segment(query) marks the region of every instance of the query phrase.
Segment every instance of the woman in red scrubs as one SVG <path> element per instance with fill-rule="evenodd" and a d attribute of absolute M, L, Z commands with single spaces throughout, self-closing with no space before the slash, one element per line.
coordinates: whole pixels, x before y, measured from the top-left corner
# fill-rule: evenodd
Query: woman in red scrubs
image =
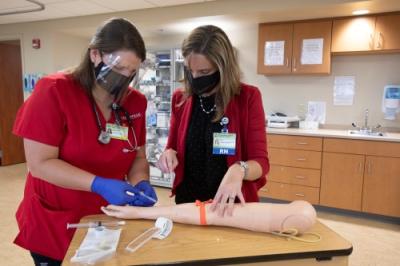
<path fill-rule="evenodd" d="M 85 215 L 101 213 L 100 207 L 108 204 L 144 206 L 152 206 L 157 199 L 155 192 L 149 183 L 149 169 L 144 147 L 146 138 L 145 117 L 147 102 L 143 95 L 129 87 L 146 55 L 145 45 L 139 32 L 129 21 L 122 19 L 110 19 L 98 28 L 80 65 L 69 73 L 59 73 L 42 78 L 35 88 L 33 93 L 19 110 L 14 127 L 14 133 L 23 138 L 28 169 L 29 169 L 23 199 L 16 214 L 20 231 L 15 240 L 16 244 L 30 251 L 36 265 L 60 265 L 75 231 L 66 228 L 67 223 L 76 223 Z"/>

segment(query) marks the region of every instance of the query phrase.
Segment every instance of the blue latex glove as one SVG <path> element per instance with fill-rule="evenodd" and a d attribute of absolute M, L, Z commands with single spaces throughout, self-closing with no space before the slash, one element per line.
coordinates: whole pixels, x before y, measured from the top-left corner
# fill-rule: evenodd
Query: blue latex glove
<path fill-rule="evenodd" d="M 152 206 L 156 203 L 158 199 L 154 189 L 147 180 L 143 180 L 136 184 L 135 188 L 139 190 L 140 192 L 139 194 L 135 194 L 135 199 L 130 204 L 130 205 L 147 207 Z M 153 201 L 148 198 L 147 197 L 149 197 L 155 200 L 156 201 Z M 147 196 L 146 197 L 142 195 L 141 196 L 142 193 Z"/>
<path fill-rule="evenodd" d="M 96 193 L 102 196 L 109 204 L 118 205 L 123 205 L 130 204 L 139 198 L 138 197 L 140 192 L 138 189 L 124 181 L 96 176 L 91 185 L 91 191 Z M 127 194 L 128 191 L 136 195 L 135 196 L 131 196 Z"/>

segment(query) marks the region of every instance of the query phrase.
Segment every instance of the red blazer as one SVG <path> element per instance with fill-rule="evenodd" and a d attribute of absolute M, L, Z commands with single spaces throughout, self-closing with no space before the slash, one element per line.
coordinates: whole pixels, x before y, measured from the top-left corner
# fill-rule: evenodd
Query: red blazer
<path fill-rule="evenodd" d="M 265 125 L 265 116 L 263 108 L 261 94 L 257 88 L 246 84 L 241 84 L 241 92 L 231 100 L 226 109 L 224 115 L 229 118 L 228 129 L 230 133 L 236 133 L 236 151 L 235 155 L 227 156 L 227 163 L 228 167 L 240 160 L 246 161 L 251 160 L 257 161 L 260 165 L 262 169 L 262 174 L 257 180 L 251 181 L 243 180 L 242 192 L 247 203 L 259 201 L 257 191 L 266 184 L 266 175 L 269 170 L 269 162 L 267 154 L 266 132 Z M 192 112 L 193 98 L 189 97 L 180 105 L 183 99 L 183 90 L 177 90 L 174 94 L 172 100 L 172 111 L 170 123 L 170 130 L 168 140 L 167 147 L 176 150 L 179 164 L 175 170 L 175 178 L 172 190 L 172 195 L 175 195 L 176 188 L 182 182 L 184 173 L 185 144 L 187 131 Z"/>

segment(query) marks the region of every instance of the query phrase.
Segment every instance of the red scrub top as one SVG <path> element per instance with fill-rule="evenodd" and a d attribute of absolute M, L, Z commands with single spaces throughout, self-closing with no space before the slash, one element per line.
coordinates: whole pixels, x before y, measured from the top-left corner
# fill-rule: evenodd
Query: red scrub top
<path fill-rule="evenodd" d="M 123 180 L 129 171 L 136 156 L 136 152 L 123 153 L 122 149 L 130 147 L 127 141 L 112 139 L 110 143 L 105 145 L 98 142 L 99 129 L 90 99 L 81 86 L 66 74 L 55 74 L 41 79 L 37 84 L 32 94 L 18 111 L 13 131 L 16 135 L 59 148 L 59 159 L 95 175 Z M 66 229 L 67 223 L 77 223 L 85 215 L 101 213 L 100 207 L 108 204 L 101 196 L 94 193 L 63 188 L 49 183 L 28 173 L 23 199 L 17 211 L 16 216 L 19 228 L 19 233 L 14 242 L 18 245 L 33 252 L 59 260 L 63 260 L 75 230 Z M 122 105 L 130 114 L 139 147 L 144 146 L 146 137 L 145 120 L 145 112 L 147 105 L 146 97 L 131 88 Z M 104 129 L 106 121 L 99 110 L 100 119 Z M 133 132 L 129 129 L 129 139 L 134 146 Z M 116 122 L 113 114 L 108 123 Z M 121 119 L 126 121 L 124 114 L 120 113 Z"/>

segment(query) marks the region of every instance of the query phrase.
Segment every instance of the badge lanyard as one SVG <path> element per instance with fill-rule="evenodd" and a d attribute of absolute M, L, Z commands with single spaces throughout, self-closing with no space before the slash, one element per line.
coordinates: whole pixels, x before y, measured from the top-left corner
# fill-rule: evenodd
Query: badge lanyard
<path fill-rule="evenodd" d="M 213 133 L 213 155 L 235 155 L 236 149 L 236 134 L 234 133 L 229 133 L 228 126 L 229 122 L 229 118 L 225 116 L 221 119 L 220 125 L 221 124 L 222 126 L 221 133 Z"/>
<path fill-rule="evenodd" d="M 123 140 L 127 141 L 130 147 L 128 148 L 124 148 L 123 151 L 124 153 L 136 151 L 139 149 L 135 132 L 133 128 L 133 122 L 128 112 L 122 107 L 115 103 L 113 103 L 111 107 L 113 111 L 116 121 L 116 125 L 114 124 L 106 123 L 106 130 L 102 127 L 98 111 L 97 110 L 96 105 L 94 101 L 92 101 L 92 106 L 96 117 L 96 121 L 100 132 L 98 137 L 98 141 L 103 144 L 109 144 L 112 138 Z M 128 128 L 122 126 L 121 122 L 121 118 L 118 111 L 122 111 L 128 123 Z M 131 129 L 135 144 L 134 147 L 131 143 L 129 139 L 128 134 L 129 129 Z"/>

